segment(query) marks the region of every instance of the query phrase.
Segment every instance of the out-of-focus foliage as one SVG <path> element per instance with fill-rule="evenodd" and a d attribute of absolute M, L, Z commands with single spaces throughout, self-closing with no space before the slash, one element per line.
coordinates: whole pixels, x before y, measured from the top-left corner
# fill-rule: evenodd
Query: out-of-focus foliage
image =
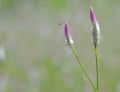
<path fill-rule="evenodd" d="M 82 77 L 82 73 L 74 57 L 69 48 L 65 46 L 64 42 L 65 38 L 64 39 L 63 25 L 65 20 L 69 20 L 70 29 L 75 43 L 74 44 L 77 50 L 79 55 L 83 61 L 82 63 L 86 66 L 89 73 L 93 81 L 95 81 L 95 63 L 93 50 L 92 43 L 92 39 L 90 31 L 89 7 L 93 6 L 94 9 L 100 24 L 101 30 L 101 40 L 99 48 L 100 64 L 99 68 L 100 70 L 100 88 L 101 92 L 120 92 L 120 75 L 119 71 L 120 67 L 120 48 L 119 50 L 120 28 L 119 24 L 120 18 L 120 14 L 119 10 L 120 6 L 120 0 L 0 0 L 0 48 L 4 48 L 5 52 L 4 60 L 0 58 L 0 92 L 89 92 L 93 92 L 88 85 L 84 82 Z"/>

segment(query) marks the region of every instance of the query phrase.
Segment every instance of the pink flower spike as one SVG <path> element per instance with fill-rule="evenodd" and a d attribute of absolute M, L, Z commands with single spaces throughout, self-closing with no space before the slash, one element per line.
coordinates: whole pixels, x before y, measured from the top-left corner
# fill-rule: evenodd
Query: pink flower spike
<path fill-rule="evenodd" d="M 93 8 L 91 6 L 90 8 L 90 18 L 92 23 L 95 24 L 97 21 L 95 13 Z"/>
<path fill-rule="evenodd" d="M 65 33 L 65 37 L 68 39 L 70 36 L 70 34 L 68 22 L 66 22 L 65 25 L 64 29 Z"/>
<path fill-rule="evenodd" d="M 71 35 L 70 34 L 68 22 L 66 22 L 64 28 L 65 35 L 66 39 L 67 45 L 73 44 L 74 42 L 72 39 Z"/>

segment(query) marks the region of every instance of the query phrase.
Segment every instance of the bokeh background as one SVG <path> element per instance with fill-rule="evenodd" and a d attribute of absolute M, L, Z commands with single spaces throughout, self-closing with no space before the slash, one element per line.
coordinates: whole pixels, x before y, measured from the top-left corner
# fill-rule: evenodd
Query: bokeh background
<path fill-rule="evenodd" d="M 83 79 L 81 69 L 78 64 L 70 50 L 65 44 L 64 29 L 63 31 L 65 19 L 69 22 L 70 28 L 71 33 L 74 40 L 74 45 L 79 55 L 81 59 L 82 57 L 82 62 L 86 67 L 93 81 L 95 82 L 95 61 L 93 49 L 91 31 L 90 33 L 91 26 L 89 16 L 89 9 L 92 5 L 95 11 L 95 12 L 100 24 L 101 32 L 101 39 L 99 47 L 99 69 L 100 73 L 99 77 L 100 83 L 100 92 L 120 92 L 120 40 L 119 42 L 120 36 L 120 10 L 119 12 L 120 6 L 120 0 L 0 0 L 0 92 L 94 92 Z"/>

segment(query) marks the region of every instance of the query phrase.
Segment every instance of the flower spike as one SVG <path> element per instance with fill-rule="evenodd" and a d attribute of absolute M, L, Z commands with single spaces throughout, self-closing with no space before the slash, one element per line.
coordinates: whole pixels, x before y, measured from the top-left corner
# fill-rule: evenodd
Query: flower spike
<path fill-rule="evenodd" d="M 96 48 L 98 46 L 100 38 L 100 31 L 99 24 L 96 17 L 94 10 L 91 6 L 90 9 L 90 16 L 91 22 L 93 26 L 92 32 L 93 38 L 94 47 Z"/>
<path fill-rule="evenodd" d="M 69 27 L 68 23 L 66 21 L 64 29 L 65 33 L 65 37 L 68 38 L 69 38 L 70 34 Z"/>
<path fill-rule="evenodd" d="M 66 39 L 68 45 L 75 43 L 74 42 L 72 39 L 70 34 L 68 22 L 66 22 L 64 27 L 64 31 Z"/>

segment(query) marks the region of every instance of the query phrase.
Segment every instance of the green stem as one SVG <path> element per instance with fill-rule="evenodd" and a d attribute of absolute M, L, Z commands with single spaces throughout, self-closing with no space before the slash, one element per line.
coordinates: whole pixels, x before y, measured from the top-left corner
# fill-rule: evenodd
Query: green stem
<path fill-rule="evenodd" d="M 95 87 L 88 74 L 85 68 L 81 63 L 79 58 L 78 55 L 70 43 L 70 47 L 73 53 L 79 64 L 82 70 L 88 79 L 89 82 L 95 92 L 98 92 Z"/>
<path fill-rule="evenodd" d="M 96 64 L 96 87 L 98 91 L 99 92 L 99 72 L 98 59 L 98 52 L 97 47 L 94 47 L 95 54 Z"/>

